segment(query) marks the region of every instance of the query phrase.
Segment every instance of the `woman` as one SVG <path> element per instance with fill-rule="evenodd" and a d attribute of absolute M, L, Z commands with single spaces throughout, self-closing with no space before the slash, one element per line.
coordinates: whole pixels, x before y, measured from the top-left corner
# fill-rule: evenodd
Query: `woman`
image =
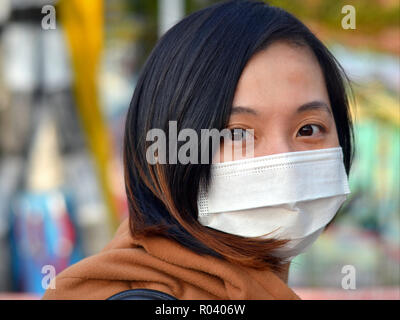
<path fill-rule="evenodd" d="M 124 147 L 125 180 L 130 216 L 120 226 L 113 240 L 98 254 L 83 260 L 60 273 L 56 278 L 55 289 L 47 289 L 43 299 L 106 299 L 120 292 L 132 289 L 152 289 L 179 299 L 300 299 L 287 285 L 290 260 L 307 249 L 331 221 L 349 193 L 347 182 L 353 155 L 353 135 L 346 88 L 348 80 L 340 66 L 323 44 L 295 17 L 281 9 L 257 1 L 228 1 L 219 3 L 189 15 L 168 31 L 155 46 L 142 70 L 127 114 Z M 204 128 L 224 133 L 219 140 L 202 135 Z M 162 148 L 163 134 L 169 144 Z M 189 143 L 187 137 L 198 137 Z"/>

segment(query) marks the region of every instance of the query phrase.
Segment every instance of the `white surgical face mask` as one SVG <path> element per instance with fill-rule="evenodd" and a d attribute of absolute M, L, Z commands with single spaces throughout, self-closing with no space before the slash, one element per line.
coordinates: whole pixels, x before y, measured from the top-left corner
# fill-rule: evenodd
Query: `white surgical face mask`
<path fill-rule="evenodd" d="M 202 225 L 225 232 L 246 237 L 258 237 L 290 240 L 285 246 L 276 250 L 273 254 L 284 259 L 289 260 L 306 250 L 315 241 L 335 215 L 347 197 L 350 192 L 347 176 L 343 162 L 343 155 L 341 147 L 284 153 L 214 164 L 211 165 L 211 181 L 207 192 L 201 183 L 198 200 L 199 221 Z"/>

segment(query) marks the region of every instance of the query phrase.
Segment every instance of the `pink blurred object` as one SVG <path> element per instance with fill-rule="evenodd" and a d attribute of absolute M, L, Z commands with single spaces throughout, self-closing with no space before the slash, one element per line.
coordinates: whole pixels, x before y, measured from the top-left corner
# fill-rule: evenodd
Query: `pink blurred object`
<path fill-rule="evenodd" d="M 306 300 L 400 300 L 400 287 L 371 287 L 367 288 L 363 288 L 352 290 L 339 289 L 329 288 L 292 288 L 301 299 Z"/>
<path fill-rule="evenodd" d="M 292 288 L 301 299 L 306 300 L 400 300 L 400 287 L 372 287 L 368 288 L 363 288 L 354 290 L 350 290 L 327 288 Z M 39 300 L 41 296 L 32 294 L 18 293 L 0 293 L 0 300 Z"/>
<path fill-rule="evenodd" d="M 38 300 L 42 297 L 39 295 L 25 293 L 0 293 L 0 300 Z"/>

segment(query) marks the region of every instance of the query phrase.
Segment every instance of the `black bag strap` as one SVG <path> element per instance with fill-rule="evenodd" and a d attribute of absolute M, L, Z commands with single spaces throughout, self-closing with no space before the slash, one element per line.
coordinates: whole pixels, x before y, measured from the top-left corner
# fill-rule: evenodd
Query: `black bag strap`
<path fill-rule="evenodd" d="M 129 290 L 123 291 L 112 296 L 107 299 L 108 300 L 177 300 L 176 298 L 170 295 L 160 291 L 149 289 L 133 289 Z"/>

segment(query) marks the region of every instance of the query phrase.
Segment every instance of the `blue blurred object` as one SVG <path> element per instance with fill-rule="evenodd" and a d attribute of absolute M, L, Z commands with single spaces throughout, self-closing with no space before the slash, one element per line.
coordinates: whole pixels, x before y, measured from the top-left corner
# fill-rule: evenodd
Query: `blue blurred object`
<path fill-rule="evenodd" d="M 11 240 L 13 279 L 15 290 L 43 295 L 46 283 L 42 284 L 42 280 L 47 273 L 42 274 L 42 268 L 47 265 L 53 266 L 57 274 L 67 267 L 83 258 L 82 248 L 75 217 L 75 212 L 72 199 L 67 192 L 60 190 L 54 190 L 49 192 L 33 193 L 22 193 L 15 199 L 11 216 Z"/>

